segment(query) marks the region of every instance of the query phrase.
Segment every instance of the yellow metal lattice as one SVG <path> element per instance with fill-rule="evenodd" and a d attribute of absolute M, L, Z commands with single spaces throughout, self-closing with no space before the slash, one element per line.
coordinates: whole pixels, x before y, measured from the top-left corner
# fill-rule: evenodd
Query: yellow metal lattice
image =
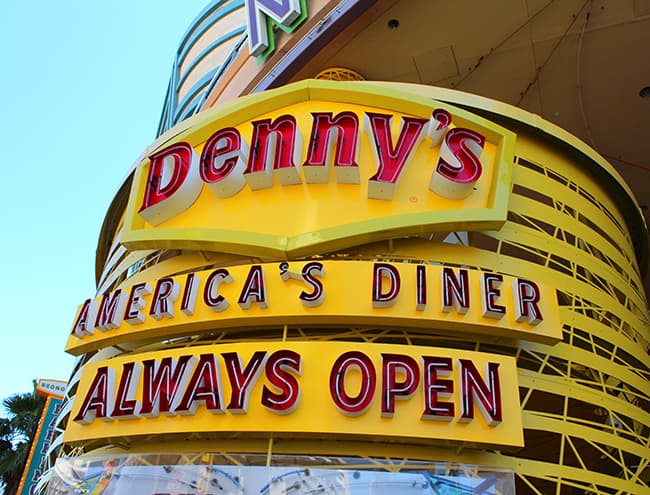
<path fill-rule="evenodd" d="M 419 262 L 471 267 L 511 275 L 525 275 L 559 288 L 557 294 L 563 325 L 563 341 L 555 345 L 520 342 L 495 343 L 486 338 L 467 336 L 461 338 L 432 330 L 361 328 L 351 321 L 348 328 L 285 327 L 263 328 L 256 331 L 231 330 L 195 335 L 181 341 L 136 347 L 134 351 L 246 340 L 342 340 L 354 342 L 385 342 L 466 349 L 516 356 L 526 447 L 516 452 L 456 448 L 388 447 L 383 444 L 339 441 L 319 442 L 304 440 L 276 442 L 271 446 L 274 453 L 308 452 L 375 457 L 400 457 L 512 468 L 516 472 L 518 494 L 611 493 L 650 494 L 650 370 L 649 365 L 650 321 L 635 250 L 628 228 L 609 186 L 581 167 L 565 149 L 540 142 L 534 135 L 521 131 L 518 135 L 508 219 L 499 231 L 470 232 L 467 245 L 443 243 L 441 233 L 359 247 L 323 256 L 339 259 L 380 259 L 395 262 Z M 155 253 L 146 267 L 148 278 L 240 263 L 261 262 L 231 255 L 182 251 L 171 257 Z M 267 452 L 268 442 L 236 442 L 195 438 L 185 443 L 187 449 L 201 449 Z M 361 76 L 345 69 L 330 69 L 318 77 L 341 80 L 359 80 Z M 132 439 L 131 449 L 143 448 L 138 439 Z M 167 448 L 179 448 L 172 438 Z"/>

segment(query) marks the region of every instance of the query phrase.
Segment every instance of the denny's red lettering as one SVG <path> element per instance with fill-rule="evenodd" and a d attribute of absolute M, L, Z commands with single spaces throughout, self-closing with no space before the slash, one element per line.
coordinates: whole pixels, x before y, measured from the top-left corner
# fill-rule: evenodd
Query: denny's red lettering
<path fill-rule="evenodd" d="M 213 134 L 206 143 L 201 156 L 200 177 L 217 197 L 229 197 L 239 192 L 245 185 L 243 174 L 245 167 L 244 163 L 249 149 L 236 128 L 225 128 Z"/>
<path fill-rule="evenodd" d="M 440 155 L 436 171 L 431 178 L 430 189 L 442 196 L 452 199 L 461 199 L 471 194 L 473 186 L 482 173 L 482 167 L 479 159 L 485 144 L 485 137 L 478 133 L 469 129 L 459 128 L 453 128 L 445 136 L 441 146 Z"/>
<path fill-rule="evenodd" d="M 151 163 L 143 200 L 139 213 L 146 221 L 153 225 L 157 225 L 165 221 L 191 206 L 198 197 L 202 186 L 198 176 L 198 156 L 195 150 L 188 144 L 183 141 L 169 146 L 157 152 L 150 156 Z"/>
<path fill-rule="evenodd" d="M 343 112 L 334 117 L 332 113 L 321 112 L 312 114 L 313 122 L 306 160 L 303 164 L 303 171 L 307 183 L 327 183 L 329 176 L 329 165 L 333 161 L 337 183 L 359 184 L 359 174 L 357 161 L 359 124 L 358 117 L 352 112 Z"/>
<path fill-rule="evenodd" d="M 297 126 L 295 117 L 288 115 L 282 115 L 273 122 L 269 119 L 253 122 L 252 147 L 244 177 L 252 190 L 271 187 L 273 183 L 273 177 L 271 171 L 275 171 L 281 184 L 286 185 L 299 184 L 301 180 L 297 167 L 298 158 L 301 148 L 300 135 L 297 131 Z"/>
<path fill-rule="evenodd" d="M 303 150 L 302 135 L 296 116 L 287 114 L 251 122 L 250 147 L 239 129 L 232 127 L 218 129 L 206 140 L 200 156 L 190 144 L 183 142 L 173 144 L 151 155 L 142 202 L 138 212 L 149 224 L 156 226 L 189 208 L 199 196 L 204 182 L 215 197 L 226 198 L 236 195 L 247 185 L 252 190 L 272 188 L 276 177 L 282 186 L 328 182 L 332 163 L 337 183 L 360 184 L 357 155 L 360 145 L 359 116 L 350 110 L 335 115 L 330 112 L 311 112 L 312 123 L 309 141 Z M 431 173 L 429 189 L 438 195 L 451 199 L 462 199 L 470 195 L 482 172 L 480 157 L 486 141 L 484 136 L 471 129 L 452 127 L 452 116 L 447 110 L 435 109 L 429 118 L 399 116 L 399 132 L 392 130 L 393 115 L 366 111 L 364 115 L 366 134 L 375 164 L 375 172 L 367 180 L 367 198 L 391 200 L 420 144 L 425 139 L 430 140 L 430 147 L 441 146 L 437 156 L 426 156 Z"/>
<path fill-rule="evenodd" d="M 408 162 L 412 155 L 412 149 L 423 139 L 422 130 L 428 119 L 422 119 L 403 117 L 399 138 L 394 147 L 392 143 L 390 125 L 392 116 L 384 114 L 366 113 L 367 131 L 374 140 L 374 144 L 371 148 L 378 164 L 377 172 L 369 179 L 368 194 L 369 198 L 386 199 L 391 199 L 398 182 L 402 176 Z"/>

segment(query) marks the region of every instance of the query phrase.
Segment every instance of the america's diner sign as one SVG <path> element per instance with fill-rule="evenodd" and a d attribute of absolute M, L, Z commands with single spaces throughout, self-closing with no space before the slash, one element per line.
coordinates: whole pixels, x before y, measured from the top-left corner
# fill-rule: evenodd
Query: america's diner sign
<path fill-rule="evenodd" d="M 290 257 L 315 254 L 397 236 L 436 231 L 497 229 L 505 222 L 510 189 L 515 135 L 487 120 L 450 105 L 395 90 L 339 82 L 307 81 L 241 99 L 233 104 L 199 114 L 159 139 L 136 168 L 125 220 L 123 243 L 131 249 L 159 247 L 175 248 L 188 247 L 257 256 Z"/>
<path fill-rule="evenodd" d="M 212 331 L 224 328 L 256 328 L 288 325 L 345 325 L 352 321 L 357 325 L 378 325 L 397 328 L 414 327 L 423 332 L 434 330 L 459 335 L 477 334 L 550 343 L 560 340 L 562 327 L 555 289 L 539 281 L 475 270 L 421 264 L 360 261 L 324 260 L 243 265 L 217 268 L 149 281 L 140 281 L 95 298 L 89 298 L 80 305 L 73 322 L 66 350 L 74 355 L 110 345 L 156 338 L 174 338 L 194 332 Z"/>

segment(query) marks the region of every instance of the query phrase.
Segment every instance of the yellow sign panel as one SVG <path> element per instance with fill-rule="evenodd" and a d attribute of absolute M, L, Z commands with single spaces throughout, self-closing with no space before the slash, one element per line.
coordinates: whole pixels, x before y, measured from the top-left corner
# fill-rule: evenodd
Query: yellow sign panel
<path fill-rule="evenodd" d="M 510 188 L 515 135 L 489 121 L 458 108 L 426 98 L 387 89 L 362 87 L 343 82 L 305 81 L 243 99 L 232 106 L 203 112 L 187 122 L 187 129 L 157 145 L 137 167 L 125 219 L 122 243 L 131 249 L 160 247 L 205 249 L 257 256 L 290 257 L 310 255 L 391 237 L 433 231 L 496 229 L 505 221 Z"/>
<path fill-rule="evenodd" d="M 207 434 L 241 432 L 255 434 L 281 434 L 348 435 L 393 439 L 399 441 L 455 441 L 486 445 L 523 446 L 522 426 L 515 361 L 513 357 L 443 348 L 398 345 L 332 342 L 259 342 L 204 346 L 127 356 L 85 365 L 64 438 L 65 442 L 139 435 L 165 434 L 169 432 Z"/>
<path fill-rule="evenodd" d="M 421 264 L 325 260 L 318 261 L 232 266 L 140 283 L 85 302 L 78 308 L 66 349 L 69 353 L 78 354 L 109 345 L 154 338 L 171 338 L 203 331 L 237 327 L 256 328 L 283 325 L 365 325 L 418 328 L 439 332 L 477 333 L 552 343 L 561 339 L 561 326 L 555 289 L 531 280 L 473 270 Z"/>

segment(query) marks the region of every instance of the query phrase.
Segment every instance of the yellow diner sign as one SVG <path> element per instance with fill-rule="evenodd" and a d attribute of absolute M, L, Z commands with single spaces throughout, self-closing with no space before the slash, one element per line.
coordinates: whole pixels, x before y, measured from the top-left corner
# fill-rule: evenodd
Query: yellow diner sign
<path fill-rule="evenodd" d="M 92 439 L 177 433 L 185 437 L 189 434 L 229 435 L 234 432 L 256 436 L 317 433 L 321 436 L 346 435 L 404 442 L 436 442 L 459 441 L 482 445 L 523 446 L 522 426 L 515 359 L 511 357 L 445 348 L 341 342 L 258 342 L 192 347 L 127 356 L 85 365 L 64 437 L 65 443 Z"/>
<path fill-rule="evenodd" d="M 515 135 L 487 120 L 451 105 L 390 89 L 324 81 L 306 81 L 241 99 L 232 105 L 203 112 L 160 138 L 136 169 L 126 216 L 122 243 L 129 248 L 197 248 L 248 255 L 286 258 L 311 255 L 397 236 L 437 231 L 498 229 L 505 221 L 510 190 Z"/>
<path fill-rule="evenodd" d="M 324 260 L 320 261 L 286 262 L 224 267 L 139 283 L 85 301 L 77 311 L 66 349 L 70 353 L 79 354 L 110 345 L 156 338 L 171 338 L 219 329 L 275 327 L 285 325 L 348 325 L 352 321 L 357 325 L 418 328 L 427 331 L 467 335 L 471 333 L 551 343 L 561 339 L 561 325 L 555 289 L 537 281 L 475 270 L 423 264 Z"/>
<path fill-rule="evenodd" d="M 536 281 L 475 270 L 421 264 L 323 260 L 319 261 L 242 265 L 203 271 L 134 284 L 130 288 L 118 289 L 95 299 L 87 299 L 77 310 L 66 349 L 70 353 L 79 354 L 110 345 L 155 338 L 170 338 L 217 329 L 236 328 L 256 328 L 283 325 L 346 325 L 352 320 L 358 325 L 393 327 L 413 327 L 437 332 L 470 334 L 474 333 L 551 343 L 561 339 L 561 325 L 555 289 Z"/>

